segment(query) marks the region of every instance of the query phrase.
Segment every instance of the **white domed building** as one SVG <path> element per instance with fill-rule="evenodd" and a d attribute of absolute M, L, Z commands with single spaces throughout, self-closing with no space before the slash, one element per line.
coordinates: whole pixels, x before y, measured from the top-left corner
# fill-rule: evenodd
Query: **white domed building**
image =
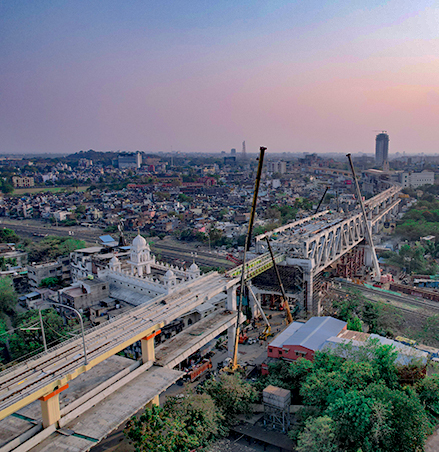
<path fill-rule="evenodd" d="M 141 277 L 145 274 L 147 275 L 151 274 L 151 266 L 155 259 L 151 258 L 151 251 L 149 246 L 145 239 L 139 233 L 134 239 L 131 246 L 130 259 L 128 262 L 131 266 L 131 274 Z"/>
<path fill-rule="evenodd" d="M 99 277 L 109 282 L 113 296 L 128 303 L 136 305 L 143 303 L 154 297 L 172 292 L 177 286 L 196 279 L 201 276 L 201 272 L 197 264 L 193 262 L 188 269 L 179 267 L 162 262 L 157 262 L 155 257 L 151 252 L 150 247 L 145 238 L 138 234 L 134 239 L 131 245 L 128 260 L 119 258 L 115 255 L 110 260 L 107 268 L 98 272 Z"/>

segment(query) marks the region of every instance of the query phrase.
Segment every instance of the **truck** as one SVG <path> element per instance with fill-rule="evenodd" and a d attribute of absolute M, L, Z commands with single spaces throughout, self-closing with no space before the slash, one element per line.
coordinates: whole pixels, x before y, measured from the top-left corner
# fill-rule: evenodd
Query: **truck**
<path fill-rule="evenodd" d="M 204 359 L 192 369 L 188 371 L 185 377 L 186 381 L 188 381 L 192 382 L 212 368 L 212 364 L 211 359 Z"/>
<path fill-rule="evenodd" d="M 239 344 L 243 344 L 247 343 L 248 339 L 248 335 L 244 332 L 242 332 L 244 331 L 240 332 L 239 339 Z"/>

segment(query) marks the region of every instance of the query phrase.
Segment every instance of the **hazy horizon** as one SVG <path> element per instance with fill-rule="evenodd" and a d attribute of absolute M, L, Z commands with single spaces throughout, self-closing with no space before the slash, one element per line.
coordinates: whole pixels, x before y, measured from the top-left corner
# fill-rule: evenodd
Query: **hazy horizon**
<path fill-rule="evenodd" d="M 288 1 L 159 2 L 103 0 L 70 2 L 62 0 L 17 1 L 0 3 L 0 118 L 0 154 L 68 154 L 90 149 L 142 150 L 147 153 L 169 152 L 174 149 L 184 153 L 217 153 L 235 148 L 240 152 L 242 140 L 246 141 L 247 153 L 255 153 L 261 145 L 268 147 L 270 153 L 374 154 L 376 134 L 385 129 L 390 137 L 389 154 L 392 159 L 397 152 L 409 155 L 438 153 L 439 129 L 435 123 L 439 113 L 439 88 L 437 80 L 437 61 L 439 10 L 436 2 L 424 0 L 330 2 L 311 0 L 307 2 Z"/>

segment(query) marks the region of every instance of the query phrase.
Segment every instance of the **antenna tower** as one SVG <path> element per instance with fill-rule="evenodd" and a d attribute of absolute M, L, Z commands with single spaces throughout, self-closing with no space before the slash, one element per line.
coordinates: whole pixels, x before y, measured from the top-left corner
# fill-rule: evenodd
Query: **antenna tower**
<path fill-rule="evenodd" d="M 244 142 L 243 140 L 242 145 L 242 159 L 245 160 L 247 159 L 246 150 L 245 140 Z"/>

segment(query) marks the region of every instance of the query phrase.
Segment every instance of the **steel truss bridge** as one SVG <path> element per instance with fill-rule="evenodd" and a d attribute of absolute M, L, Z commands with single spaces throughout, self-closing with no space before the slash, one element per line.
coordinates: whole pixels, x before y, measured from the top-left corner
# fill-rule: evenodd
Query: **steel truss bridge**
<path fill-rule="evenodd" d="M 0 420 L 38 399 L 49 397 L 72 380 L 101 362 L 141 339 L 150 339 L 160 328 L 222 292 L 227 292 L 227 310 L 236 310 L 236 289 L 240 283 L 241 265 L 223 275 L 213 272 L 177 286 L 169 294 L 160 296 L 88 331 L 85 336 L 88 364 L 84 364 L 81 339 L 71 339 L 50 350 L 47 354 L 41 354 L 0 373 Z M 255 251 L 260 254 L 246 264 L 246 280 L 251 279 L 271 268 L 272 264 L 270 254 L 265 251 L 264 236 L 271 236 L 276 260 L 280 265 L 290 265 L 302 268 L 306 285 L 306 308 L 311 313 L 318 313 L 318 309 L 313 305 L 312 294 L 313 279 L 324 269 L 351 250 L 365 238 L 365 227 L 362 215 L 358 210 L 342 217 L 327 210 L 316 215 L 299 220 L 257 237 Z M 378 229 L 380 224 L 398 210 L 400 187 L 394 186 L 365 202 L 369 222 L 374 229 Z M 231 327 L 228 331 L 230 340 L 235 328 Z"/>

